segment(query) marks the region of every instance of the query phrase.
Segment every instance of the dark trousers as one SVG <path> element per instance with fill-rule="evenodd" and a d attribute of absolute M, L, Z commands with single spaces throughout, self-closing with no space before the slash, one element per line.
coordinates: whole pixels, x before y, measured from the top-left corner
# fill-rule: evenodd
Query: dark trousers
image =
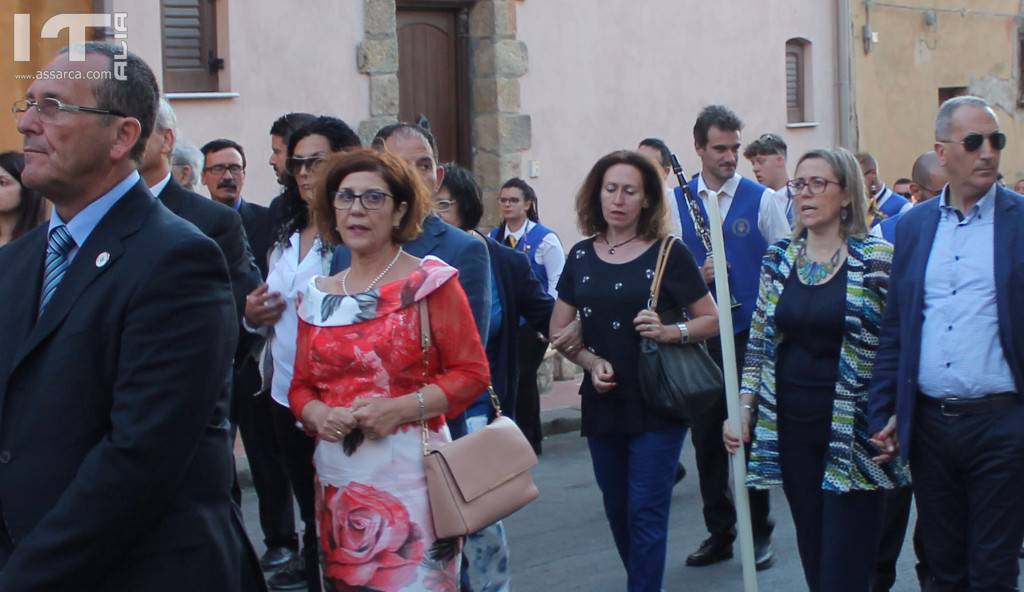
<path fill-rule="evenodd" d="M 724 447 L 722 437 L 723 424 L 727 417 L 726 401 L 724 393 L 709 410 L 691 422 L 692 438 L 695 453 L 706 528 L 713 537 L 733 541 L 736 536 L 736 513 L 730 488 L 729 456 Z M 761 541 L 770 537 L 775 526 L 769 515 L 769 496 L 767 491 L 748 489 L 754 540 Z M 749 333 L 745 331 L 734 336 L 738 373 L 743 362 Z M 716 338 L 707 341 L 709 353 L 718 365 L 722 365 L 720 340 Z"/>
<path fill-rule="evenodd" d="M 661 590 L 665 566 L 668 524 L 675 469 L 686 433 L 685 427 L 666 431 L 592 436 L 587 437 L 596 479 L 602 493 L 605 511 L 619 555 L 627 572 L 627 592 L 657 592 Z"/>
<path fill-rule="evenodd" d="M 241 368 L 235 375 L 232 409 L 233 423 L 240 432 L 257 497 L 260 523 L 266 547 L 286 547 L 297 550 L 298 546 L 292 501 L 292 491 L 285 468 L 283 456 L 274 431 L 270 405 L 274 405 L 268 392 L 256 396 L 262 381 L 258 368 L 254 362 Z M 240 505 L 242 495 L 236 473 L 233 489 L 234 500 Z"/>
<path fill-rule="evenodd" d="M 823 491 L 822 485 L 831 432 L 831 416 L 811 421 L 791 421 L 779 414 L 779 456 L 783 480 L 783 487 L 795 525 L 798 549 L 807 584 L 811 592 L 868 592 L 876 559 L 884 511 L 885 491 L 839 493 Z"/>
<path fill-rule="evenodd" d="M 907 486 L 887 491 L 885 495 L 885 510 L 883 516 L 882 534 L 870 592 L 889 592 L 895 583 L 897 562 L 901 552 L 909 520 L 910 510 L 913 499 L 913 487 Z M 916 571 L 922 589 L 927 578 L 927 567 L 924 560 L 923 541 L 920 528 L 915 526 L 913 537 L 913 547 L 917 558 Z"/>
<path fill-rule="evenodd" d="M 972 415 L 946 416 L 937 406 L 925 402 L 919 397 L 916 407 L 910 453 L 918 515 L 930 578 L 928 592 L 992 592 L 1018 590 L 1018 555 L 1024 535 L 1024 506 L 1021 502 L 1024 489 L 1024 405 L 1018 402 L 1011 407 Z"/>
<path fill-rule="evenodd" d="M 548 346 L 547 342 L 539 337 L 536 330 L 527 325 L 519 327 L 518 345 L 519 375 L 515 411 L 516 422 L 537 454 L 541 453 L 543 436 L 540 418 L 540 407 L 537 375 Z"/>
<path fill-rule="evenodd" d="M 315 469 L 313 463 L 315 441 L 296 425 L 296 420 L 290 409 L 272 401 L 270 402 L 274 429 L 282 450 L 289 478 L 299 509 L 304 528 L 302 540 L 303 556 L 306 562 L 307 592 L 321 592 L 319 558 L 320 549 L 316 522 L 315 493 Z"/>

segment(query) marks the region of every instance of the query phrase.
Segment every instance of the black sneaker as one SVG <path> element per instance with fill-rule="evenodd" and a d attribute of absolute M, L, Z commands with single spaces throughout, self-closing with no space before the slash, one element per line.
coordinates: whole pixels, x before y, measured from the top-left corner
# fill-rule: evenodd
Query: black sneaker
<path fill-rule="evenodd" d="M 299 590 L 307 588 L 307 577 L 306 573 L 305 562 L 301 554 L 295 553 L 290 561 L 279 571 L 275 573 L 267 579 L 268 587 L 272 590 Z"/>
<path fill-rule="evenodd" d="M 260 559 L 260 566 L 265 571 L 271 571 L 281 567 L 288 563 L 296 555 L 296 551 L 288 547 L 276 546 L 268 549 Z"/>

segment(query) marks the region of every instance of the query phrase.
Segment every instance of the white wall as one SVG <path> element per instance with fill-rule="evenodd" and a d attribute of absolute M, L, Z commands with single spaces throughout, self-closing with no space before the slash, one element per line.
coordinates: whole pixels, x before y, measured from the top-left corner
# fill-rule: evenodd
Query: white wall
<path fill-rule="evenodd" d="M 732 108 L 745 123 L 744 142 L 767 132 L 781 133 L 790 146 L 790 170 L 799 154 L 813 147 L 831 146 L 837 136 L 834 82 L 835 46 L 834 3 L 821 0 L 738 0 L 730 2 L 700 2 L 692 0 L 600 0 L 524 0 L 518 3 L 518 36 L 529 48 L 529 72 L 522 80 L 522 112 L 532 116 L 532 148 L 524 157 L 524 175 L 532 158 L 540 161 L 540 177 L 528 180 L 537 189 L 543 221 L 558 231 L 567 247 L 579 239 L 572 202 L 577 188 L 596 159 L 615 149 L 634 148 L 646 136 L 662 137 L 675 152 L 690 176 L 699 170 L 699 162 L 693 148 L 692 126 L 701 107 L 718 102 Z M 807 129 L 786 129 L 785 88 L 785 41 L 795 36 L 811 40 L 814 117 L 821 125 Z M 740 173 L 752 176 L 748 162 L 741 158 Z"/>

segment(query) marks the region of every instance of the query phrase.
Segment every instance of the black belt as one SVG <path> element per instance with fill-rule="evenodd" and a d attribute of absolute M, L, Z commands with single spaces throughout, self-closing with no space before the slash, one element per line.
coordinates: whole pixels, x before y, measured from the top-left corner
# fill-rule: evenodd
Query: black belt
<path fill-rule="evenodd" d="M 918 394 L 918 400 L 927 406 L 938 408 L 944 416 L 953 417 L 995 412 L 1015 406 L 1022 401 L 1016 392 L 1007 392 L 987 395 L 975 398 L 952 397 L 936 398 L 922 394 Z"/>

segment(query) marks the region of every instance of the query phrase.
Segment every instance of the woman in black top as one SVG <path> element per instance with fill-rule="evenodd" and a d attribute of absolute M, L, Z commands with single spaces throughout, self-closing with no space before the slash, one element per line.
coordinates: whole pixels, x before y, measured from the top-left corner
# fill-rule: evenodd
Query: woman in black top
<path fill-rule="evenodd" d="M 561 352 L 586 370 L 582 389 L 582 435 L 587 437 L 596 478 L 603 495 L 605 510 L 620 557 L 627 571 L 629 592 L 656 592 L 661 589 L 665 559 L 668 517 L 674 473 L 686 430 L 686 423 L 654 413 L 642 401 L 637 378 L 641 336 L 661 342 L 700 341 L 717 334 L 717 310 L 690 252 L 679 241 L 672 246 L 663 280 L 658 313 L 685 308 L 688 322 L 664 325 L 656 312 L 646 309 L 661 238 L 665 236 L 665 201 L 661 175 L 648 158 L 634 152 L 618 151 L 601 158 L 592 168 L 576 198 L 579 229 L 591 237 L 573 246 L 558 284 L 558 298 L 550 324 L 554 343 L 579 315 L 584 347 L 568 346 Z"/>

